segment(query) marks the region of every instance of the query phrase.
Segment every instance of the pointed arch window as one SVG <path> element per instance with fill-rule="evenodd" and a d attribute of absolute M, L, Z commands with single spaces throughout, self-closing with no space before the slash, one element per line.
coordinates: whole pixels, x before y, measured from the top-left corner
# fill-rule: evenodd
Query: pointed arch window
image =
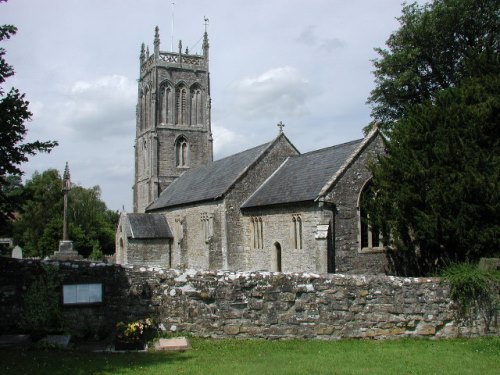
<path fill-rule="evenodd" d="M 168 123 L 171 116 L 170 112 L 172 111 L 171 108 L 171 103 L 172 91 L 171 87 L 167 86 L 164 86 L 161 92 L 162 92 L 161 100 L 160 105 L 161 110 L 160 111 L 160 123 L 164 124 Z"/>
<path fill-rule="evenodd" d="M 146 118 L 147 104 L 147 98 L 146 100 L 147 95 L 147 91 L 145 89 L 142 93 L 141 97 L 140 116 L 140 130 L 142 130 L 146 128 L 146 124 L 147 120 Z"/>
<path fill-rule="evenodd" d="M 252 241 L 252 245 L 254 249 L 263 249 L 263 222 L 261 217 L 252 217 L 251 219 Z"/>
<path fill-rule="evenodd" d="M 177 123 L 178 124 L 186 124 L 187 122 L 187 91 L 185 87 L 181 86 L 177 89 L 176 101 Z"/>
<path fill-rule="evenodd" d="M 302 234 L 302 223 L 301 216 L 299 215 L 293 215 L 292 220 L 293 242 L 294 248 L 297 249 L 302 249 L 303 245 Z"/>
<path fill-rule="evenodd" d="M 197 125 L 202 123 L 202 116 L 201 89 L 198 87 L 196 87 L 192 89 L 191 94 L 191 125 Z"/>
<path fill-rule="evenodd" d="M 375 193 L 372 188 L 372 185 L 369 181 L 363 188 L 360 194 L 358 210 L 359 210 L 359 233 L 360 249 L 362 252 L 377 251 L 383 250 L 384 248 L 380 229 L 374 225 L 367 210 L 367 206 L 370 200 L 375 199 Z"/>
<path fill-rule="evenodd" d="M 189 146 L 187 141 L 185 137 L 180 137 L 177 141 L 175 146 L 176 150 L 176 163 L 177 167 L 188 167 L 189 165 Z"/>

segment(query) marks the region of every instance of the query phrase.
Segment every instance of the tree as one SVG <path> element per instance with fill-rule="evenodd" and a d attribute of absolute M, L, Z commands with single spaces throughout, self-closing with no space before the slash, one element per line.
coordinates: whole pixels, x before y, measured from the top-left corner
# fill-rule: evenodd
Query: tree
<path fill-rule="evenodd" d="M 414 3 L 403 7 L 402 16 L 398 19 L 401 27 L 390 36 L 386 43 L 387 49 L 376 49 L 381 58 L 374 60 L 376 85 L 367 102 L 372 105 L 372 117 L 386 135 L 391 136 L 390 132 L 397 121 L 401 119 L 411 106 L 422 103 L 427 100 L 434 100 L 439 91 L 457 86 L 462 80 L 477 74 L 478 60 L 491 59 L 500 53 L 500 3 L 496 0 L 436 0 L 429 4 L 421 5 Z"/>
<path fill-rule="evenodd" d="M 372 105 L 372 117 L 386 136 L 387 154 L 371 167 L 373 173 L 372 186 L 374 197 L 366 207 L 371 225 L 380 229 L 386 242 L 391 238 L 394 250 L 388 253 L 396 273 L 418 275 L 434 273 L 451 262 L 476 261 L 479 257 L 492 255 L 498 251 L 499 218 L 499 137 L 500 5 L 497 0 L 436 0 L 426 5 L 410 4 L 403 7 L 399 29 L 388 38 L 387 49 L 376 49 L 381 57 L 374 61 L 376 86 L 368 100 Z"/>
<path fill-rule="evenodd" d="M 453 262 L 476 261 L 482 256 L 498 256 L 500 246 L 500 65 L 498 63 L 496 71 L 480 77 L 467 79 L 454 88 L 439 91 L 433 99 L 411 107 L 407 113 L 392 130 L 390 139 L 387 143 L 387 156 L 381 158 L 378 165 L 373 166 L 373 185 L 377 191 L 369 209 L 374 224 L 382 228 L 385 239 L 391 236 L 397 250 L 392 258 L 399 273 L 408 274 L 427 274 L 435 272 Z"/>
<path fill-rule="evenodd" d="M 43 257 L 53 254 L 62 238 L 62 217 L 63 207 L 62 180 L 58 170 L 50 169 L 41 173 L 35 172 L 31 179 L 27 180 L 23 190 L 24 201 L 19 210 L 19 218 L 13 223 L 14 233 L 14 239 L 24 249 L 27 256 L 34 256 Z M 69 238 L 74 242 L 74 249 L 87 258 L 92 252 L 97 253 L 111 254 L 114 252 L 114 242 L 115 230 L 118 219 L 118 214 L 107 209 L 106 205 L 100 198 L 100 190 L 98 186 L 88 189 L 74 184 L 69 192 L 68 223 Z"/>
<path fill-rule="evenodd" d="M 6 94 L 2 86 L 7 78 L 14 75 L 13 67 L 6 62 L 5 57 L 5 49 L 0 46 L 0 226 L 5 226 L 12 218 L 12 214 L 16 207 L 15 202 L 11 201 L 3 189 L 8 183 L 7 179 L 9 175 L 16 176 L 22 176 L 20 165 L 28 160 L 28 156 L 32 156 L 39 152 L 50 152 L 52 148 L 57 145 L 57 141 L 44 141 L 24 142 L 27 132 L 25 122 L 30 120 L 32 115 L 28 108 L 29 102 L 25 99 L 25 95 L 19 92 L 20 91 L 12 87 Z M 12 25 L 2 25 L 0 28 L 0 41 L 8 39 L 16 33 L 17 29 Z"/>

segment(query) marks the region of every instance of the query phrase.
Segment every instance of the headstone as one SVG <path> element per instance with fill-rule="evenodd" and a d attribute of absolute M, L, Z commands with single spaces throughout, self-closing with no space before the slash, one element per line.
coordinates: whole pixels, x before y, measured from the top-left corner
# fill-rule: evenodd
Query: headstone
<path fill-rule="evenodd" d="M 22 248 L 18 246 L 16 246 L 12 251 L 11 257 L 17 259 L 23 259 L 23 255 Z"/>
<path fill-rule="evenodd" d="M 175 337 L 177 338 L 165 339 L 161 339 L 156 343 L 155 348 L 158 351 L 186 351 L 190 346 L 188 341 L 186 337 Z"/>

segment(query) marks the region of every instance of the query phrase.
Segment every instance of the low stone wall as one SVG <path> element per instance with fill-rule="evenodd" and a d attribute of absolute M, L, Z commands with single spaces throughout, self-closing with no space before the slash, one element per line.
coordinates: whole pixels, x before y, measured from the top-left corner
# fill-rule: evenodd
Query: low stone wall
<path fill-rule="evenodd" d="M 406 278 L 381 276 L 319 275 L 309 273 L 205 272 L 168 270 L 156 268 L 131 267 L 80 262 L 47 262 L 58 267 L 64 283 L 103 283 L 103 303 L 97 306 L 63 307 L 69 330 L 85 329 L 112 333 L 115 322 L 134 320 L 146 317 L 155 317 L 164 331 L 188 332 L 200 336 L 252 338 L 311 338 L 318 339 L 422 337 L 449 338 L 464 335 L 485 335 L 483 320 L 479 318 L 467 325 L 455 320 L 455 307 L 449 296 L 449 286 L 438 278 Z M 41 262 L 1 258 L 0 263 L 0 331 L 13 331 L 22 311 L 21 306 L 22 295 L 35 275 L 40 271 Z M 490 325 L 490 333 L 498 334 L 498 325 L 496 321 Z"/>

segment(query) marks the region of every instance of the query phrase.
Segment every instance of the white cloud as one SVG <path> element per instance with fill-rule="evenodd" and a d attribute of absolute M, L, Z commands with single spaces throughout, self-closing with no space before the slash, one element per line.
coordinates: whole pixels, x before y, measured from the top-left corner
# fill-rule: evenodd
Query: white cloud
<path fill-rule="evenodd" d="M 315 47 L 322 51 L 329 53 L 336 49 L 343 47 L 346 44 L 340 39 L 335 37 L 327 38 L 322 38 L 317 35 L 315 26 L 309 24 L 299 35 L 296 39 L 297 42 L 304 44 L 311 47 Z"/>
<path fill-rule="evenodd" d="M 285 66 L 269 70 L 257 77 L 249 77 L 241 80 L 233 86 L 234 91 L 236 95 L 236 108 L 241 115 L 248 119 L 281 117 L 279 116 L 286 115 L 300 116 L 307 113 L 306 100 L 311 94 L 308 81 L 304 78 L 300 76 L 299 72 L 294 68 L 289 66 Z"/>
<path fill-rule="evenodd" d="M 245 142 L 245 137 L 243 134 L 239 134 L 225 127 L 216 125 L 213 122 L 212 127 L 214 140 L 213 144 L 214 150 L 214 159 L 216 160 L 240 151 L 242 150 L 242 146 Z"/>
<path fill-rule="evenodd" d="M 62 125 L 70 129 L 73 136 L 77 138 L 96 139 L 115 136 L 130 135 L 134 133 L 136 95 L 137 89 L 135 83 L 123 76 L 117 75 L 101 77 L 92 81 L 77 81 L 71 87 L 56 119 Z"/>

